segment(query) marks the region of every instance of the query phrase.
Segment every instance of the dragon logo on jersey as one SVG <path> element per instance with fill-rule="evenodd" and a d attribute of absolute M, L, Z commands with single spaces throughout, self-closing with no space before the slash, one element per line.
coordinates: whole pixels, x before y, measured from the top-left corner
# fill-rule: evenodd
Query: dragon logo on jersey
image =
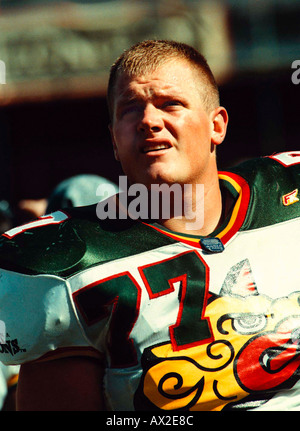
<path fill-rule="evenodd" d="M 195 410 L 220 410 L 231 407 L 235 404 L 262 398 L 266 399 L 265 392 L 273 394 L 281 388 L 292 386 L 299 377 L 297 372 L 300 368 L 300 292 L 295 292 L 286 297 L 274 300 L 259 293 L 254 281 L 248 260 L 244 260 L 230 269 L 218 296 L 212 296 L 207 306 L 205 316 L 209 317 L 215 341 L 174 352 L 171 343 L 165 343 L 146 349 L 142 358 L 144 372 L 138 389 L 135 396 L 135 405 L 136 409 Z"/>

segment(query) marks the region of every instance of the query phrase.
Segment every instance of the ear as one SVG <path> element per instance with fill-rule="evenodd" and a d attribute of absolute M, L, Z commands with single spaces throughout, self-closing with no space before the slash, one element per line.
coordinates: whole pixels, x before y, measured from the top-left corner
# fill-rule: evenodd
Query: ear
<path fill-rule="evenodd" d="M 223 141 L 226 135 L 227 128 L 228 122 L 228 114 L 225 108 L 221 106 L 217 108 L 211 113 L 212 117 L 212 123 L 213 127 L 211 139 L 212 144 L 217 145 L 221 144 Z"/>
<path fill-rule="evenodd" d="M 108 127 L 110 132 L 113 147 L 114 155 L 116 160 L 119 161 L 119 158 L 118 151 L 116 143 L 113 132 L 113 128 L 111 124 L 110 123 Z"/>

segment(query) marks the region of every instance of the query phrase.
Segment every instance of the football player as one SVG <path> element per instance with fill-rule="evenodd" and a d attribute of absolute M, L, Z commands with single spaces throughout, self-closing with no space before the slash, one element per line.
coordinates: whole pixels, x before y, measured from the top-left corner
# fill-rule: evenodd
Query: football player
<path fill-rule="evenodd" d="M 18 409 L 23 410 L 190 410 L 263 409 L 267 410 L 300 409 L 300 284 L 298 246 L 300 239 L 300 204 L 298 193 L 300 182 L 300 152 L 295 151 L 249 161 L 225 172 L 218 172 L 215 149 L 224 141 L 228 122 L 227 110 L 220 106 L 217 85 L 206 61 L 196 50 L 182 43 L 158 40 L 141 42 L 122 54 L 112 67 L 108 89 L 108 103 L 111 116 L 110 128 L 115 157 L 120 162 L 131 189 L 131 196 L 122 193 L 94 206 L 61 210 L 4 233 L 0 246 L 0 298 L 1 360 L 7 364 L 21 364 L 18 388 Z M 155 220 L 150 215 L 136 219 L 128 214 L 134 188 L 150 191 L 154 185 L 159 186 L 165 204 L 167 191 L 175 184 L 180 185 L 182 213 L 172 209 L 168 216 L 161 210 Z M 191 229 L 191 215 L 199 211 L 203 211 L 203 222 Z M 203 185 L 203 193 L 197 194 L 198 184 Z M 97 215 L 106 213 L 108 217 L 100 220 Z M 150 201 L 146 199 L 137 200 L 141 205 Z"/>

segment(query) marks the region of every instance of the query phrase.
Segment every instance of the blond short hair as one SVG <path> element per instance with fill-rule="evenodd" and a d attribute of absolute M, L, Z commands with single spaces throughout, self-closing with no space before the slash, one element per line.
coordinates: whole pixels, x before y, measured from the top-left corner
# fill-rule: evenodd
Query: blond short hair
<path fill-rule="evenodd" d="M 168 40 L 146 40 L 133 46 L 122 54 L 111 67 L 108 85 L 107 94 L 108 107 L 111 119 L 113 116 L 113 109 L 116 85 L 119 77 L 125 75 L 129 77 L 140 76 L 152 72 L 164 63 L 173 59 L 181 59 L 185 60 L 195 68 L 199 72 L 199 76 L 202 86 L 202 91 L 204 107 L 209 111 L 219 106 L 219 91 L 213 74 L 204 56 L 195 49 L 187 44 Z"/>

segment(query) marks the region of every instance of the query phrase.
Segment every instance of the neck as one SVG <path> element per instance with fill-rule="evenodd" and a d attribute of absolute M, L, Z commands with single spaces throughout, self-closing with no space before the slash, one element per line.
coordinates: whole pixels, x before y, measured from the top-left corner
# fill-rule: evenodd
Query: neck
<path fill-rule="evenodd" d="M 182 215 L 178 216 L 176 213 L 171 217 L 165 220 L 161 218 L 160 224 L 169 229 L 176 232 L 205 236 L 213 232 L 224 219 L 227 211 L 222 211 L 223 207 L 222 202 L 222 196 L 219 184 L 218 177 L 215 180 L 210 186 L 198 185 L 185 189 L 183 196 L 182 211 Z"/>

